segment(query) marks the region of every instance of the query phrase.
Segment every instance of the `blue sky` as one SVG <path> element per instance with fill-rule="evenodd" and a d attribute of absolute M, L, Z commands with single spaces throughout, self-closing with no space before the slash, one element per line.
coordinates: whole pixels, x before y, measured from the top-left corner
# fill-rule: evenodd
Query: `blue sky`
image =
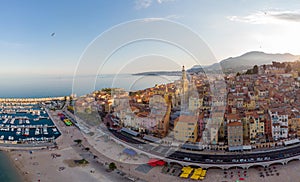
<path fill-rule="evenodd" d="M 257 0 L 173 0 L 88 0 L 46 0 L 42 1 L 36 0 L 17 1 L 13 0 L 6 1 L 2 0 L 0 4 L 0 56 L 1 62 L 0 75 L 12 75 L 32 74 L 37 75 L 72 75 L 82 54 L 91 41 L 103 32 L 118 24 L 136 19 L 151 18 L 165 18 L 183 24 L 198 34 L 210 48 L 218 60 L 224 59 L 231 56 L 237 56 L 249 51 L 262 51 L 270 53 L 283 53 L 288 52 L 300 55 L 299 37 L 300 23 L 300 2 L 296 0 L 283 1 Z M 108 65 L 105 73 L 112 71 Z M 193 63 L 187 63 L 187 67 L 191 67 Z M 118 60 L 117 64 L 122 64 L 122 60 Z M 50 35 L 55 31 L 55 36 Z M 203 64 L 210 64 L 209 61 Z"/>

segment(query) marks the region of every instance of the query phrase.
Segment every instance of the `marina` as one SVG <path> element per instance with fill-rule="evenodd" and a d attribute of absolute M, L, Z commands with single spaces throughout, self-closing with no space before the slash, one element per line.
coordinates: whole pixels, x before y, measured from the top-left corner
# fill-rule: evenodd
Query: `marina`
<path fill-rule="evenodd" d="M 9 143 L 13 144 L 22 143 L 28 143 L 37 141 L 40 142 L 45 142 L 52 141 L 58 137 L 60 133 L 52 121 L 49 117 L 46 111 L 46 105 L 42 103 L 38 102 L 18 102 L 8 103 L 2 102 L 0 105 L 0 143 Z"/>

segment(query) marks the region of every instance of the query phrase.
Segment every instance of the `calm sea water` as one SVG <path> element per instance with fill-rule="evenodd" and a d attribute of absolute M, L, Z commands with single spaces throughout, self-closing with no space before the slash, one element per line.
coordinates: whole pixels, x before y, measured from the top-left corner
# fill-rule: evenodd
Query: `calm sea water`
<path fill-rule="evenodd" d="M 78 96 L 83 95 L 102 88 L 113 87 L 124 88 L 129 91 L 132 90 L 137 90 L 152 87 L 156 84 L 168 83 L 178 79 L 178 76 L 136 76 L 129 74 L 122 74 L 118 75 L 102 75 L 97 77 L 87 76 L 76 77 L 74 81 L 75 84 L 73 86 L 73 76 L 58 77 L 56 76 L 26 76 L 28 75 L 20 76 L 14 76 L 0 77 L 0 97 L 5 98 L 43 97 L 54 96 L 58 96 L 69 95 L 74 91 Z"/>
<path fill-rule="evenodd" d="M 135 76 L 128 74 L 122 74 L 120 75 L 102 75 L 97 77 L 87 76 L 77 77 L 74 81 L 72 76 L 67 77 L 41 76 L 14 76 L 0 77 L 0 97 L 5 98 L 27 98 L 70 95 L 75 90 L 77 95 L 81 95 L 86 94 L 98 89 L 112 87 L 124 88 L 128 91 L 133 90 L 137 90 L 152 87 L 156 84 L 168 83 L 178 79 L 178 76 Z M 4 152 L 0 152 L 0 182 L 17 182 L 22 181 L 20 176 L 17 170 L 13 165 L 6 154 Z M 73 80 L 75 85 L 73 90 Z"/>
<path fill-rule="evenodd" d="M 21 176 L 18 171 L 14 166 L 9 158 L 9 156 L 4 152 L 0 151 L 0 181 L 3 182 L 21 182 L 23 181 Z"/>

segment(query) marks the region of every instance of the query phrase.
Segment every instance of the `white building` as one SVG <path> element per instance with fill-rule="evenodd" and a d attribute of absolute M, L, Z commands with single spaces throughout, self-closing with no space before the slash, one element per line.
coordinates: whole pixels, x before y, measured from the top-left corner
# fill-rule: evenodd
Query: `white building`
<path fill-rule="evenodd" d="M 271 120 L 272 132 L 272 136 L 274 140 L 283 139 L 288 137 L 288 114 L 281 108 L 277 108 L 275 109 L 269 109 L 269 113 Z"/>

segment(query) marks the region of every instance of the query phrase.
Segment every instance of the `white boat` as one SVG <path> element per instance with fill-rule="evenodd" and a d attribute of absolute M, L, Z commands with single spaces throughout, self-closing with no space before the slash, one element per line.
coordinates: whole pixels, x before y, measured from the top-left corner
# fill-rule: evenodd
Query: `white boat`
<path fill-rule="evenodd" d="M 10 124 L 14 124 L 15 118 L 12 118 L 10 122 Z"/>
<path fill-rule="evenodd" d="M 0 139 L 3 140 L 4 139 L 4 135 L 1 135 Z"/>
<path fill-rule="evenodd" d="M 35 118 L 32 120 L 36 121 L 39 121 L 39 118 Z"/>
<path fill-rule="evenodd" d="M 6 117 L 5 120 L 4 119 L 3 124 L 6 124 L 8 120 Z"/>
<path fill-rule="evenodd" d="M 14 137 L 12 136 L 8 136 L 8 140 L 14 140 Z"/>
<path fill-rule="evenodd" d="M 23 135 L 25 136 L 29 136 L 29 128 L 25 128 L 25 131 Z"/>
<path fill-rule="evenodd" d="M 23 120 L 21 119 L 19 119 L 19 123 L 20 125 L 23 124 Z"/>
<path fill-rule="evenodd" d="M 35 135 L 39 135 L 40 133 L 40 132 L 39 128 L 36 128 L 35 133 Z"/>
<path fill-rule="evenodd" d="M 43 129 L 43 133 L 44 135 L 48 135 L 47 127 L 44 127 Z"/>
<path fill-rule="evenodd" d="M 20 135 L 21 133 L 21 131 L 17 131 L 16 134 L 16 135 Z"/>
<path fill-rule="evenodd" d="M 26 122 L 26 124 L 30 124 L 30 121 L 28 119 L 24 122 Z"/>

